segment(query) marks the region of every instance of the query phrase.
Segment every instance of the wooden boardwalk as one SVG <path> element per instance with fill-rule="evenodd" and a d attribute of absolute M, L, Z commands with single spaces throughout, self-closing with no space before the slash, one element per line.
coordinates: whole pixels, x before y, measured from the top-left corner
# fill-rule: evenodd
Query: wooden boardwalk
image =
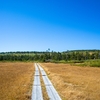
<path fill-rule="evenodd" d="M 34 81 L 32 91 L 32 95 L 31 100 L 43 100 L 42 89 L 41 88 L 40 77 L 39 70 L 37 66 L 37 64 L 35 64 L 35 70 Z"/>
<path fill-rule="evenodd" d="M 35 71 L 34 80 L 33 87 L 32 91 L 33 89 L 32 94 L 32 99 L 30 100 L 43 100 L 43 97 L 41 88 L 40 77 L 39 68 L 45 85 L 48 96 L 50 100 L 62 100 L 57 92 L 51 82 L 47 76 L 45 71 L 44 70 L 39 64 L 35 64 Z"/>

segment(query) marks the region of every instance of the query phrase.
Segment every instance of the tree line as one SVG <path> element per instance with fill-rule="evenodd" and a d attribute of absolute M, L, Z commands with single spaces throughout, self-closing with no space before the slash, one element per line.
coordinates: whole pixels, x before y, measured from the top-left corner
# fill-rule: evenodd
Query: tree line
<path fill-rule="evenodd" d="M 93 59 L 100 59 L 100 50 L 88 50 L 90 51 L 86 50 L 81 51 L 83 50 L 76 50 L 74 51 L 58 52 L 52 52 L 54 51 L 50 52 L 4 52 L 0 53 L 0 61 L 37 61 L 46 62 L 59 61 L 63 60 L 66 61 L 75 60 L 79 61 Z"/>

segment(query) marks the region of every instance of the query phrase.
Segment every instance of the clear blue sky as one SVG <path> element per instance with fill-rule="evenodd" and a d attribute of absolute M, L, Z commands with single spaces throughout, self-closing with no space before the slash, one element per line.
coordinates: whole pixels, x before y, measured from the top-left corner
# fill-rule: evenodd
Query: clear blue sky
<path fill-rule="evenodd" d="M 100 49 L 100 0 L 0 0 L 0 52 L 11 51 L 45 51 L 49 48 L 54 51 L 64 51 L 68 50 L 85 49 Z"/>

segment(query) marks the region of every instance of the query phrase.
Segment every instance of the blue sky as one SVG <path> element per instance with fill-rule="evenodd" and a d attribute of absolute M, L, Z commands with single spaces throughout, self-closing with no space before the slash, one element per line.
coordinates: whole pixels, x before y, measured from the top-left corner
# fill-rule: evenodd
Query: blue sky
<path fill-rule="evenodd" d="M 45 51 L 49 48 L 54 51 L 64 51 L 68 50 L 85 49 L 100 49 L 100 0 L 0 0 L 0 52 L 11 51 Z"/>

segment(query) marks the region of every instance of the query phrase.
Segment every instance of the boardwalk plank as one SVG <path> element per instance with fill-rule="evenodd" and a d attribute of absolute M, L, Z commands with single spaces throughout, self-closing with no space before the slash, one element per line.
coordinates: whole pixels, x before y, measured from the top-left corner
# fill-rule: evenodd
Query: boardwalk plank
<path fill-rule="evenodd" d="M 41 72 L 42 76 L 46 76 L 46 75 L 45 71 L 42 70 Z"/>
<path fill-rule="evenodd" d="M 35 76 L 34 79 L 34 85 L 38 85 L 37 86 L 41 85 L 40 82 L 40 76 Z"/>
<path fill-rule="evenodd" d="M 55 100 L 61 100 L 60 96 L 59 95 L 55 89 L 53 85 L 51 86 L 50 87 L 50 88 L 54 96 Z"/>
<path fill-rule="evenodd" d="M 49 80 L 47 76 L 42 76 L 43 80 L 45 85 L 52 85 L 51 81 Z"/>
<path fill-rule="evenodd" d="M 32 96 L 31 100 L 43 100 L 42 91 L 41 90 L 41 86 L 33 86 Z"/>
<path fill-rule="evenodd" d="M 35 76 L 39 76 L 39 74 L 40 76 L 39 71 L 36 70 L 35 72 Z"/>
<path fill-rule="evenodd" d="M 35 67 L 35 71 L 38 71 L 38 68 L 36 63 L 34 65 Z"/>

